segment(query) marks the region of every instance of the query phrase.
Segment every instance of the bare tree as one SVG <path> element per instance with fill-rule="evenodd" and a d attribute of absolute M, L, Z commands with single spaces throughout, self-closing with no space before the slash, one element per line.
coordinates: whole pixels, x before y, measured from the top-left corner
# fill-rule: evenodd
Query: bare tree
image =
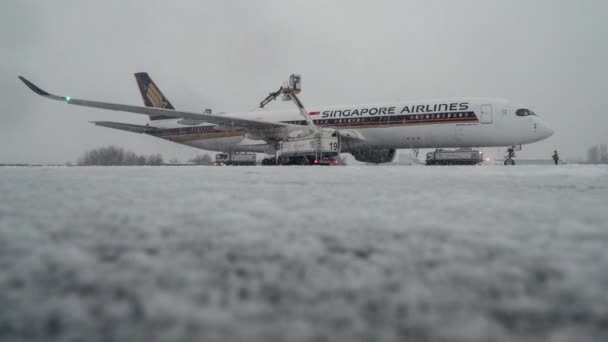
<path fill-rule="evenodd" d="M 590 164 L 608 164 L 608 145 L 604 144 L 600 145 L 596 145 L 589 148 L 588 151 L 587 162 Z"/>
<path fill-rule="evenodd" d="M 599 162 L 603 164 L 608 164 L 608 145 L 604 144 L 603 144 L 599 146 Z"/>
<path fill-rule="evenodd" d="M 593 146 L 588 149 L 588 155 L 587 162 L 591 164 L 597 164 L 599 161 L 599 150 L 598 146 Z"/>
<path fill-rule="evenodd" d="M 212 157 L 207 154 L 201 154 L 203 155 L 199 155 L 189 160 L 189 162 L 199 165 L 211 165 L 214 163 Z"/>
<path fill-rule="evenodd" d="M 147 161 L 147 165 L 156 165 L 156 166 L 164 164 L 163 163 L 163 159 L 161 154 L 154 154 L 156 155 L 152 155 L 148 156 Z"/>
<path fill-rule="evenodd" d="M 84 156 L 79 159 L 78 162 L 79 165 L 123 165 L 125 155 L 125 151 L 123 149 L 113 146 L 109 146 L 91 150 L 86 152 L 85 152 Z"/>
<path fill-rule="evenodd" d="M 151 155 L 147 157 L 138 155 L 133 152 L 124 150 L 124 149 L 114 146 L 108 146 L 86 151 L 82 157 L 78 159 L 77 164 L 80 165 L 101 165 L 105 166 L 118 165 L 163 165 L 163 157 L 159 154 Z"/>
<path fill-rule="evenodd" d="M 129 152 L 125 152 L 123 162 L 122 166 L 123 165 L 139 165 L 139 156 L 132 152 L 128 151 Z"/>

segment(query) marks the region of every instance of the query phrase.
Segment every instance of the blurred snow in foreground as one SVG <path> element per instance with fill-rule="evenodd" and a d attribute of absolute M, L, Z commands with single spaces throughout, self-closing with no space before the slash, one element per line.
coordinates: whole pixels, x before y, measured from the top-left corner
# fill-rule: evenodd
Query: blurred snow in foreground
<path fill-rule="evenodd" d="M 608 167 L 570 165 L 566 166 L 466 167 L 383 166 L 313 167 L 178 167 L 0 168 L 0 340 L 67 341 L 471 341 L 608 341 Z"/>

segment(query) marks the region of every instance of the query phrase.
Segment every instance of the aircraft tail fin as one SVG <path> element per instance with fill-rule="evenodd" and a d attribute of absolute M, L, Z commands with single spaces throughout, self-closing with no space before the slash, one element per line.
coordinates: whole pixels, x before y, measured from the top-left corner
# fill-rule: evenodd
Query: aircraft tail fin
<path fill-rule="evenodd" d="M 146 107 L 158 108 L 174 110 L 176 109 L 173 106 L 169 101 L 162 93 L 156 84 L 152 80 L 146 71 L 134 74 L 144 103 Z M 154 115 L 150 115 L 150 121 L 158 120 L 175 119 L 171 117 Z"/>

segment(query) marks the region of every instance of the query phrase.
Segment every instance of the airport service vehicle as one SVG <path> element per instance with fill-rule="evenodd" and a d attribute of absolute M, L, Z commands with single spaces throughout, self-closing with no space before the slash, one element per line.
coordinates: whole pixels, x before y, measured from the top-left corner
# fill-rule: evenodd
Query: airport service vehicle
<path fill-rule="evenodd" d="M 276 157 L 264 159 L 262 165 L 272 165 L 276 164 L 285 165 L 338 165 L 339 150 L 340 146 L 338 132 L 330 129 L 323 129 L 317 134 L 307 134 L 300 136 L 287 139 L 277 144 L 277 153 Z"/>
<path fill-rule="evenodd" d="M 432 152 L 427 153 L 426 160 L 426 165 L 477 165 L 483 162 L 483 155 L 481 151 L 465 148 L 461 148 L 463 149 L 451 150 L 438 149 Z"/>
<path fill-rule="evenodd" d="M 278 164 L 281 165 L 320 165 L 320 163 L 327 165 L 332 165 L 332 163 L 325 164 L 325 161 L 338 157 L 340 152 L 340 142 L 337 130 L 332 128 L 320 128 L 316 125 L 303 105 L 297 96 L 301 91 L 301 76 L 295 74 L 290 76 L 289 81 L 287 82 L 275 92 L 271 92 L 260 104 L 260 109 L 281 95 L 284 101 L 293 101 L 302 116 L 305 120 L 308 130 L 303 130 L 298 132 L 294 135 L 289 135 L 277 144 L 275 157 L 262 163 L 264 165 Z"/>
<path fill-rule="evenodd" d="M 392 161 L 398 149 L 485 147 L 513 147 L 536 142 L 551 136 L 553 132 L 544 121 L 526 106 L 517 105 L 505 100 L 489 98 L 453 98 L 413 101 L 400 101 L 369 104 L 322 106 L 307 108 L 307 118 L 302 115 L 301 107 L 296 110 L 256 110 L 248 112 L 234 112 L 218 114 L 176 110 L 149 78 L 143 81 L 145 86 L 142 92 L 144 99 L 154 106 L 139 106 L 78 99 L 70 96 L 59 96 L 48 93 L 21 76 L 20 78 L 29 88 L 40 96 L 74 105 L 147 115 L 151 118 L 148 126 L 108 121 L 98 121 L 92 122 L 99 126 L 144 134 L 202 149 L 223 152 L 259 152 L 275 155 L 277 143 L 283 142 L 299 134 L 318 134 L 311 130 L 311 123 L 319 129 L 332 129 L 338 132 L 341 153 L 351 153 L 356 160 L 369 163 L 384 163 Z M 282 91 L 281 96 L 290 96 Z"/>
<path fill-rule="evenodd" d="M 233 153 L 222 153 L 216 154 L 215 159 L 216 157 L 215 164 L 216 166 L 231 165 L 239 166 L 250 165 L 256 165 L 256 154 L 251 152 L 235 152 Z"/>

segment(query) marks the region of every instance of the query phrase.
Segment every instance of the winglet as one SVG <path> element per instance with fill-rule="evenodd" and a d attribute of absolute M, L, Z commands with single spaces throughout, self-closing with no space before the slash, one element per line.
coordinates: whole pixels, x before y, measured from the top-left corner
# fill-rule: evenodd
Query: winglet
<path fill-rule="evenodd" d="M 33 91 L 39 95 L 43 96 L 47 96 L 51 95 L 51 94 L 43 90 L 25 78 L 21 76 L 17 77 L 29 88 Z"/>
<path fill-rule="evenodd" d="M 17 77 L 29 88 L 34 92 L 39 95 L 42 96 L 52 99 L 69 103 L 71 102 L 71 98 L 69 96 L 65 97 L 54 95 L 47 92 L 43 90 L 25 78 L 21 76 Z"/>

